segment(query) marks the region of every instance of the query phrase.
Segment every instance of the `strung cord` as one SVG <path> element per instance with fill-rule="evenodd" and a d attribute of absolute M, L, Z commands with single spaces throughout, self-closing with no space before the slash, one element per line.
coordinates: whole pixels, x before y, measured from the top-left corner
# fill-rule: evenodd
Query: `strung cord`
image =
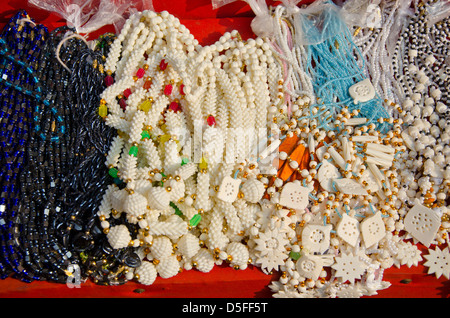
<path fill-rule="evenodd" d="M 87 46 L 89 46 L 89 44 L 86 39 L 82 36 L 76 33 L 69 36 L 63 38 L 59 43 L 56 48 L 56 58 L 61 65 L 69 72 L 72 72 L 68 66 L 60 59 L 60 56 L 59 56 L 62 45 L 68 40 L 72 39 L 73 38 L 78 38 L 84 41 Z"/>
<path fill-rule="evenodd" d="M 23 19 L 19 19 L 17 22 L 18 24 L 23 25 L 24 21 L 25 22 L 32 24 L 34 28 L 36 25 L 36 23 L 30 19 L 28 18 L 21 18 Z"/>

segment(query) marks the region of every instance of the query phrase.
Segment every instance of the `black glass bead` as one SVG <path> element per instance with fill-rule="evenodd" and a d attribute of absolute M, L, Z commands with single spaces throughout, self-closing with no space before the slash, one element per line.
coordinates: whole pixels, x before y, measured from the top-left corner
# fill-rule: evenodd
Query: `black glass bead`
<path fill-rule="evenodd" d="M 91 244 L 91 238 L 87 235 L 84 233 L 79 233 L 75 235 L 72 241 L 72 245 L 73 249 L 77 252 L 82 252 L 89 248 L 89 247 Z"/>
<path fill-rule="evenodd" d="M 123 257 L 123 263 L 128 266 L 132 268 L 136 268 L 140 266 L 141 264 L 141 260 L 139 256 L 134 252 L 132 251 L 127 251 Z"/>

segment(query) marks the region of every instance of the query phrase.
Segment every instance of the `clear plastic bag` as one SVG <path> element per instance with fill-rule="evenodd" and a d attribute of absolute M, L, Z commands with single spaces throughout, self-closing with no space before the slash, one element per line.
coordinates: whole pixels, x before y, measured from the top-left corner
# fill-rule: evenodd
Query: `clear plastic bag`
<path fill-rule="evenodd" d="M 212 6 L 214 10 L 219 8 L 220 7 L 221 7 L 228 4 L 237 1 L 235 0 L 212 0 Z"/>
<path fill-rule="evenodd" d="M 438 1 L 431 5 L 429 7 L 427 11 L 428 15 L 428 23 L 431 24 L 435 24 L 441 21 L 450 16 L 450 1 L 446 0 L 444 1 Z"/>
<path fill-rule="evenodd" d="M 341 17 L 346 23 L 349 27 L 374 28 L 380 28 L 382 25 L 382 20 L 380 4 L 381 0 L 348 0 L 344 2 L 341 11 Z"/>
<path fill-rule="evenodd" d="M 89 34 L 107 25 L 114 25 L 117 31 L 123 23 L 125 18 L 125 14 L 132 8 L 138 8 L 138 10 L 153 10 L 153 5 L 152 0 L 136 0 L 132 1 L 122 0 L 29 0 L 29 4 L 39 8 L 56 14 L 65 19 L 68 26 L 75 28 L 77 33 L 82 34 Z"/>
<path fill-rule="evenodd" d="M 252 20 L 251 25 L 252 30 L 257 36 L 262 37 L 271 37 L 274 32 L 274 22 L 269 10 L 269 9 L 265 0 L 243 0 L 250 6 L 256 17 Z M 213 10 L 223 6 L 238 0 L 212 0 Z"/>
<path fill-rule="evenodd" d="M 340 9 L 333 2 L 326 0 L 317 0 L 305 8 L 301 8 L 297 13 L 293 14 L 293 18 L 295 30 L 295 36 L 296 40 L 299 45 L 313 45 L 325 42 L 326 40 L 334 37 L 338 34 L 342 33 L 346 27 L 340 16 Z"/>
<path fill-rule="evenodd" d="M 414 10 L 411 5 L 412 0 L 397 0 L 398 6 L 396 10 L 396 15 L 393 23 L 390 29 L 386 43 L 387 51 L 390 52 L 394 52 L 395 46 L 398 39 L 401 35 L 403 29 L 406 25 L 408 21 L 414 14 Z M 391 54 L 388 54 L 388 58 L 390 58 Z M 390 60 L 387 62 L 390 63 Z"/>
<path fill-rule="evenodd" d="M 281 0 L 281 1 L 285 7 L 288 15 L 292 15 L 297 13 L 301 10 L 300 9 L 297 5 L 301 0 Z"/>
<path fill-rule="evenodd" d="M 253 31 L 257 36 L 264 37 L 272 37 L 274 33 L 274 23 L 273 18 L 270 13 L 267 4 L 265 0 L 245 0 L 249 4 L 256 16 L 251 23 L 251 27 Z"/>

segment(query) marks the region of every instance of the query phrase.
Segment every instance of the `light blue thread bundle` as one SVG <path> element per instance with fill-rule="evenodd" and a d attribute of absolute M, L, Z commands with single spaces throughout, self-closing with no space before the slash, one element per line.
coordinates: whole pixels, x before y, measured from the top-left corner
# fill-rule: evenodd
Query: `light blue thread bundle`
<path fill-rule="evenodd" d="M 349 29 L 339 16 L 337 6 L 328 1 L 318 1 L 314 8 L 315 12 L 304 13 L 301 18 L 296 19 L 298 29 L 300 29 L 307 53 L 306 70 L 311 77 L 314 90 L 318 99 L 318 103 L 313 103 L 310 107 L 310 118 L 316 118 L 319 124 L 318 128 L 329 130 L 340 130 L 342 127 L 335 127 L 333 121 L 333 115 L 325 118 L 322 115 L 328 111 L 335 116 L 343 108 L 347 106 L 350 112 L 354 110 L 359 110 L 358 117 L 368 118 L 367 124 L 374 123 L 378 129 L 382 132 L 389 128 L 390 124 L 377 122 L 379 118 L 389 118 L 389 114 L 383 106 L 383 102 L 377 93 L 372 100 L 355 104 L 349 93 L 349 87 L 367 78 L 364 60 L 358 47 L 354 44 Z M 313 115 L 312 109 L 318 106 L 322 110 Z"/>

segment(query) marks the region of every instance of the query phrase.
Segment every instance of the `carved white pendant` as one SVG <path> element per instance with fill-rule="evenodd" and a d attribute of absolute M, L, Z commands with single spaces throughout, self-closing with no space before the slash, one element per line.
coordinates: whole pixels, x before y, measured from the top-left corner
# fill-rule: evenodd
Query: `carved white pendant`
<path fill-rule="evenodd" d="M 339 165 L 342 169 L 345 169 L 346 163 L 346 162 L 343 157 L 339 154 L 333 146 L 329 146 L 331 147 L 328 147 L 328 151 L 332 158 L 335 163 Z"/>
<path fill-rule="evenodd" d="M 384 238 L 386 234 L 385 225 L 383 221 L 381 216 L 381 212 L 378 212 L 372 216 L 365 218 L 360 224 L 361 234 L 365 244 L 366 248 L 368 248 L 379 242 L 380 240 Z"/>
<path fill-rule="evenodd" d="M 369 170 L 374 178 L 376 179 L 377 183 L 379 186 L 380 187 L 382 186 L 382 182 L 385 180 L 385 176 L 384 175 L 375 164 L 369 163 L 367 163 Z M 364 176 L 364 173 L 363 174 Z"/>
<path fill-rule="evenodd" d="M 298 259 L 296 264 L 296 268 L 300 276 L 314 280 L 318 279 L 323 267 L 323 263 L 321 258 L 317 256 L 311 255 L 304 255 Z"/>
<path fill-rule="evenodd" d="M 404 223 L 405 229 L 409 234 L 419 241 L 428 248 L 435 237 L 441 223 L 440 218 L 433 210 L 426 207 L 420 204 L 416 204 L 413 208 L 411 208 L 407 214 L 404 219 Z"/>
<path fill-rule="evenodd" d="M 340 237 L 351 246 L 355 246 L 358 240 L 360 232 L 359 227 L 359 221 L 354 218 L 344 213 L 340 221 L 337 226 L 336 231 L 338 236 Z"/>
<path fill-rule="evenodd" d="M 374 98 L 375 96 L 375 90 L 372 84 L 368 78 L 364 80 L 357 83 L 353 85 L 349 88 L 349 93 L 350 95 L 353 99 L 355 104 L 358 104 L 360 102 L 366 102 Z"/>
<path fill-rule="evenodd" d="M 165 186 L 166 190 L 169 185 L 171 189 L 170 194 L 170 200 L 175 202 L 176 201 L 177 201 L 185 195 L 185 184 L 184 180 L 181 179 L 179 180 L 172 179 L 167 182 L 166 182 Z"/>
<path fill-rule="evenodd" d="M 153 257 L 158 260 L 168 257 L 173 253 L 173 245 L 171 241 L 168 237 L 164 236 L 158 236 L 153 239 L 151 251 Z"/>
<path fill-rule="evenodd" d="M 226 202 L 233 202 L 236 200 L 239 190 L 239 188 L 241 181 L 240 179 L 235 179 L 229 176 L 227 176 L 223 178 L 222 182 L 219 187 L 219 190 L 216 197 Z"/>
<path fill-rule="evenodd" d="M 358 195 L 366 195 L 368 194 L 364 187 L 356 181 L 352 179 L 346 178 L 343 178 L 339 179 L 334 179 L 334 180 L 337 190 L 345 194 Z"/>
<path fill-rule="evenodd" d="M 360 279 L 364 273 L 366 269 L 363 262 L 360 259 L 358 255 L 348 254 L 342 253 L 340 256 L 335 258 L 336 262 L 331 267 L 336 271 L 335 276 L 340 278 L 342 282 L 350 281 L 350 283 L 354 283 L 356 279 Z"/>
<path fill-rule="evenodd" d="M 445 248 L 442 250 L 436 247 L 434 251 L 430 249 L 428 251 L 430 254 L 423 256 L 428 261 L 424 263 L 424 266 L 428 267 L 428 274 L 433 274 L 439 279 L 441 275 L 444 275 L 448 280 L 450 275 L 450 256 L 449 249 Z"/>
<path fill-rule="evenodd" d="M 336 167 L 327 160 L 323 160 L 321 165 L 317 173 L 317 178 L 319 182 L 321 187 L 325 190 L 329 192 L 334 192 L 334 190 L 332 184 L 333 180 L 341 177 L 341 173 L 340 175 L 338 168 Z"/>
<path fill-rule="evenodd" d="M 310 224 L 310 225 L 305 226 L 302 232 L 302 246 L 306 249 L 311 253 L 317 253 L 315 252 L 321 253 L 325 252 L 330 246 L 330 232 L 332 228 L 331 223 L 325 226 L 321 225 L 314 225 Z"/>
<path fill-rule="evenodd" d="M 302 210 L 306 208 L 309 202 L 308 196 L 310 191 L 308 188 L 304 187 L 299 184 L 295 182 L 287 182 L 284 186 L 281 192 L 280 197 L 280 205 L 290 208 L 298 210 Z"/>

